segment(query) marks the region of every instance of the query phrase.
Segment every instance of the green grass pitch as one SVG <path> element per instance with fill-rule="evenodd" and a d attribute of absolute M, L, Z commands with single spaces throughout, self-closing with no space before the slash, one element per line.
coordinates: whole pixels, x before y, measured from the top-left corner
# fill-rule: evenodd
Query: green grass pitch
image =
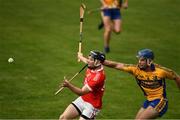
<path fill-rule="evenodd" d="M 69 78 L 82 68 L 83 63 L 78 63 L 76 54 L 78 50 L 79 32 L 79 8 L 81 1 L 71 0 L 0 0 L 0 119 L 9 119 L 13 118 L 20 119 L 57 119 L 71 101 L 75 99 L 77 96 L 65 88 L 60 94 L 54 97 L 54 92 L 58 89 L 58 85 L 63 79 L 64 74 Z M 126 10 L 122 10 L 123 22 L 123 32 L 119 35 L 112 34 L 111 45 L 111 53 L 107 55 L 107 59 L 135 64 L 137 62 L 135 57 L 137 50 L 144 48 L 151 48 L 155 53 L 155 62 L 174 70 L 180 75 L 180 46 L 180 15 L 179 0 L 129 0 L 129 8 Z M 128 74 L 105 67 L 106 75 L 106 90 L 103 99 L 103 108 L 97 119 L 133 119 L 144 100 L 143 95 L 134 78 Z M 97 30 L 97 26 L 100 21 L 100 13 L 97 12 L 90 15 L 85 14 L 83 30 L 83 51 L 84 55 L 88 55 L 89 51 L 94 49 L 103 50 L 103 30 Z M 180 93 L 174 81 L 167 80 L 167 96 L 169 100 L 169 108 L 167 112 L 161 119 L 176 119 L 180 118 Z M 98 8 L 101 4 L 96 0 L 83 0 L 88 9 Z M 84 75 L 84 71 L 72 82 L 78 86 L 82 86 L 82 82 Z M 12 56 L 15 61 L 11 64 L 6 61 Z"/>

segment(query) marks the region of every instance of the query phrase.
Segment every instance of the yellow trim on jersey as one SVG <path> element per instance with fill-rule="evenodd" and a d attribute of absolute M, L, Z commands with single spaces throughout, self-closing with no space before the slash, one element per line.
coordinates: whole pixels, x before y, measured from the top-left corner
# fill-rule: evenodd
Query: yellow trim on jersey
<path fill-rule="evenodd" d="M 163 98 L 161 98 L 160 102 L 158 104 L 155 108 L 156 111 L 160 113 L 166 105 L 167 103 L 167 99 Z"/>

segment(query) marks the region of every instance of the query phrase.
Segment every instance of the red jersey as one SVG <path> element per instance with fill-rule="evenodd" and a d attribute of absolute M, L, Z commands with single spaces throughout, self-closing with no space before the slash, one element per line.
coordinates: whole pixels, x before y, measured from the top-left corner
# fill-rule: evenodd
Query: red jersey
<path fill-rule="evenodd" d="M 94 107 L 98 109 L 101 109 L 102 107 L 102 99 L 104 91 L 105 85 L 105 74 L 103 68 L 104 67 L 100 68 L 102 69 L 96 70 L 87 69 L 84 81 L 84 85 L 85 85 L 92 91 L 87 94 L 81 96 L 83 100 L 89 103 Z"/>

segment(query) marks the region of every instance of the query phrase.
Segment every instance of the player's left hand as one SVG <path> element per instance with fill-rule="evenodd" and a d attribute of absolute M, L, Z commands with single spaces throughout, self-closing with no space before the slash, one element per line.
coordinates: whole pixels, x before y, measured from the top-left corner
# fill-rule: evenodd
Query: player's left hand
<path fill-rule="evenodd" d="M 64 80 L 62 84 L 61 83 L 60 87 L 68 87 L 69 86 L 69 82 L 65 76 L 64 75 Z"/>
<path fill-rule="evenodd" d="M 65 80 L 64 81 L 62 85 L 64 87 L 69 87 L 69 83 L 70 84 L 68 80 L 67 79 Z"/>
<path fill-rule="evenodd" d="M 122 8 L 127 9 L 128 7 L 128 3 L 123 3 L 122 6 Z"/>

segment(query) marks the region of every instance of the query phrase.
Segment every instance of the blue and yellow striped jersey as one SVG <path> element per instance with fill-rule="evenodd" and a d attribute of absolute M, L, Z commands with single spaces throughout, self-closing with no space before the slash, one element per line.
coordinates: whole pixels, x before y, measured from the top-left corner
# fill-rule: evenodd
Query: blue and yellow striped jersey
<path fill-rule="evenodd" d="M 166 98 L 166 88 L 165 79 L 175 79 L 177 76 L 177 74 L 173 71 L 164 67 L 159 66 L 161 65 L 155 64 L 155 70 L 151 72 L 146 72 L 142 70 L 136 65 L 125 64 L 122 70 L 130 73 L 135 76 L 136 79 L 138 84 L 142 90 L 149 101 L 156 99 L 162 98 L 162 97 Z"/>

